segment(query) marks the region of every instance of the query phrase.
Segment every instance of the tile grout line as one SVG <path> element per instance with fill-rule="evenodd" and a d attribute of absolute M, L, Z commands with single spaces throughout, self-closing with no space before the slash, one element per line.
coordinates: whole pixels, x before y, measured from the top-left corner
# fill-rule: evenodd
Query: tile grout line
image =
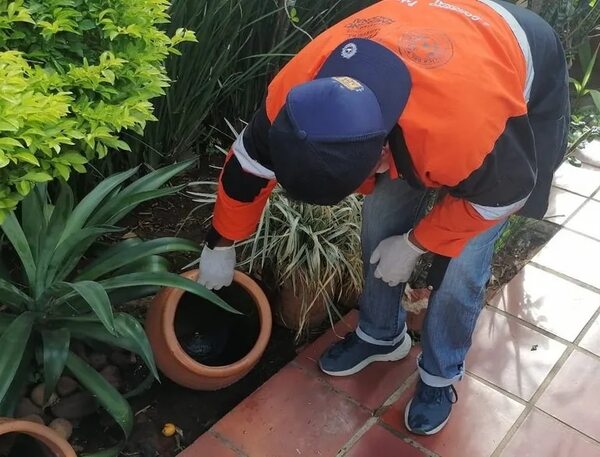
<path fill-rule="evenodd" d="M 600 190 L 600 186 L 595 188 L 591 191 L 589 195 L 587 195 L 574 191 L 576 190 L 568 189 L 554 182 L 554 180 L 550 187 L 554 187 L 580 196 L 586 198 L 591 198 Z M 600 167 L 597 167 L 596 165 L 585 162 L 582 161 L 582 164 L 586 165 L 597 171 L 600 171 Z M 577 168 L 582 168 L 580 167 L 574 167 Z"/>
<path fill-rule="evenodd" d="M 537 402 L 555 378 L 568 359 L 575 350 L 575 346 L 568 346 L 538 388 L 526 405 L 523 411 L 500 442 L 490 457 L 496 457 L 500 456 L 526 419 L 534 408 Z"/>
<path fill-rule="evenodd" d="M 569 345 L 573 345 L 574 343 L 567 340 L 557 335 L 556 335 L 545 329 L 537 326 L 525 320 L 518 316 L 516 316 L 503 309 L 489 304 L 485 306 L 489 308 L 490 311 L 512 320 L 516 321 L 523 326 L 535 331 L 549 338 L 559 342 L 567 346 Z M 600 305 L 597 309 L 600 310 Z"/>
<path fill-rule="evenodd" d="M 564 345 L 568 348 L 573 348 L 585 353 L 595 359 L 600 360 L 600 355 L 597 354 L 578 345 L 579 344 L 591 328 L 600 317 L 600 305 L 592 315 L 587 323 L 582 328 L 580 332 L 573 342 L 565 339 L 548 331 L 509 313 L 506 311 L 490 305 L 487 305 L 491 311 L 501 315 L 509 319 L 517 321 L 520 324 L 547 337 Z"/>
<path fill-rule="evenodd" d="M 376 425 L 378 421 L 378 417 L 370 417 L 361 428 L 359 428 L 355 434 L 343 445 L 336 455 L 336 457 L 342 457 L 346 455 L 354 446 L 372 427 Z"/>
<path fill-rule="evenodd" d="M 419 376 L 417 369 L 415 367 L 415 371 L 390 395 L 376 411 L 378 416 L 382 416 L 393 404 L 397 402 Z"/>
<path fill-rule="evenodd" d="M 564 339 L 550 333 L 516 317 L 509 314 L 502 310 L 496 308 L 495 312 L 509 318 L 515 319 L 525 324 L 528 328 L 538 331 L 546 336 L 567 345 L 559 360 L 554 365 L 546 377 L 528 402 L 526 402 L 518 397 L 484 380 L 486 385 L 492 387 L 501 392 L 525 405 L 525 409 L 498 445 L 491 457 L 499 457 L 526 419 L 534 409 L 541 411 L 541 409 L 536 407 L 537 402 L 547 389 L 567 361 L 575 351 L 583 349 L 578 346 L 580 342 L 600 315 L 600 306 L 594 313 L 590 319 L 582 329 L 573 342 Z M 598 356 L 592 353 L 591 355 L 596 359 L 600 359 Z M 580 430 L 576 431 L 583 434 Z M 480 377 L 475 376 L 478 380 Z M 471 377 L 474 374 L 470 373 Z M 583 350 L 587 353 L 590 352 Z"/>
<path fill-rule="evenodd" d="M 439 457 L 414 440 L 401 434 L 402 433 L 392 428 L 384 422 L 380 420 L 382 415 L 409 389 L 418 376 L 418 372 L 416 369 L 387 399 L 381 406 L 372 412 L 373 416 L 362 426 L 338 452 L 335 457 L 342 457 L 347 454 L 358 441 L 374 426 L 378 424 L 402 439 L 404 441 L 423 452 L 429 457 Z M 328 387 L 346 397 L 343 392 L 339 392 L 331 386 Z M 355 404 L 357 402 L 350 398 Z M 305 368 L 300 366 L 301 370 Z M 364 405 L 358 405 L 364 408 Z"/>
<path fill-rule="evenodd" d="M 528 402 L 515 394 L 504 389 L 500 387 L 472 372 L 467 369 L 466 372 L 470 377 L 484 385 L 507 397 L 516 402 L 521 404 L 523 406 L 527 406 Z"/>
<path fill-rule="evenodd" d="M 585 198 L 585 200 L 567 217 L 565 219 L 560 225 L 561 229 L 565 229 L 571 232 L 590 238 L 595 241 L 600 241 L 600 239 L 594 237 L 587 234 L 574 229 L 570 227 L 567 227 L 567 223 L 568 223 L 583 210 L 584 207 L 593 202 L 600 203 L 593 198 L 600 188 L 599 188 L 590 196 Z"/>
<path fill-rule="evenodd" d="M 409 435 L 405 435 L 400 431 L 394 428 L 388 424 L 380 420 L 379 425 L 380 426 L 392 434 L 421 452 L 428 457 L 441 457 L 439 455 L 425 447 L 425 446 Z"/>
<path fill-rule="evenodd" d="M 353 398 L 347 393 L 338 389 L 329 383 L 328 383 L 326 379 L 319 375 L 314 373 L 300 364 L 294 359 L 285 366 L 291 366 L 302 371 L 305 374 L 318 382 L 336 395 L 337 395 L 348 401 L 362 410 L 367 412 L 373 416 L 373 411 Z"/>
<path fill-rule="evenodd" d="M 592 236 L 582 232 L 580 232 L 572 228 L 563 225 L 561 229 L 561 230 L 565 230 L 570 232 L 584 237 L 592 241 L 598 242 L 600 241 L 596 238 Z M 586 204 L 589 201 L 593 201 L 591 200 L 586 200 Z"/>
<path fill-rule="evenodd" d="M 537 326 L 517 316 L 515 316 L 504 310 L 488 304 L 486 306 L 490 308 L 490 311 L 501 315 L 509 319 L 514 320 L 523 326 L 539 333 L 548 338 L 558 342 L 568 347 L 573 347 L 587 353 L 592 357 L 600 360 L 600 356 L 578 345 L 600 316 L 600 306 L 597 308 L 583 327 L 577 337 L 572 342 L 547 330 Z"/>
<path fill-rule="evenodd" d="M 583 349 L 579 345 L 591 328 L 600 317 L 600 306 L 593 314 L 590 319 L 582 329 L 578 336 L 574 339 L 573 345 L 578 348 Z M 600 357 L 592 353 L 596 359 Z M 588 352 L 592 352 L 585 350 Z"/>
<path fill-rule="evenodd" d="M 586 197 L 568 190 L 555 186 L 551 186 L 554 188 L 570 194 L 575 196 L 583 198 L 583 201 L 567 216 L 565 218 L 561 223 L 559 223 L 552 221 L 552 217 L 560 217 L 560 215 L 555 215 L 548 218 L 544 217 L 541 221 L 549 222 L 558 226 L 564 228 L 565 224 L 569 222 L 591 199 L 593 197 Z"/>
<path fill-rule="evenodd" d="M 220 433 L 215 431 L 209 430 L 208 434 L 209 433 L 228 448 L 234 452 L 240 457 L 248 457 L 248 455 L 238 447 L 236 443 Z"/>
<path fill-rule="evenodd" d="M 532 409 L 532 410 L 558 422 L 562 425 L 575 432 L 583 436 L 588 439 L 594 444 L 600 445 L 600 441 L 588 435 L 582 431 L 565 422 L 558 418 L 553 416 L 545 411 L 535 406 Z"/>
<path fill-rule="evenodd" d="M 574 278 L 563 273 L 541 264 L 540 264 L 532 260 L 526 265 L 532 265 L 539 269 L 549 273 L 553 274 L 574 284 L 591 291 L 596 293 L 600 293 L 600 289 L 594 286 L 584 282 L 576 278 Z M 598 240 L 592 240 L 598 243 L 600 243 Z"/>
<path fill-rule="evenodd" d="M 600 238 L 595 237 L 593 236 L 577 230 L 573 228 L 564 226 L 564 229 L 575 234 L 583 236 L 593 241 L 600 242 Z"/>

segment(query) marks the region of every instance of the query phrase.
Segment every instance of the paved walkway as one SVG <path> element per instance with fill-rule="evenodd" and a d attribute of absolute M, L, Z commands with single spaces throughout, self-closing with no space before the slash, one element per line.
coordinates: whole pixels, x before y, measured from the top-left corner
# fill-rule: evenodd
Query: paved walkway
<path fill-rule="evenodd" d="M 403 412 L 416 380 L 416 357 L 420 348 L 415 347 L 408 358 L 394 364 L 375 364 L 354 377 L 343 379 L 328 378 L 317 371 L 316 360 L 322 350 L 357 324 L 355 312 L 299 354 L 296 359 L 245 400 L 184 452 L 179 457 L 400 457 L 434 456 L 453 457 L 600 457 L 600 143 L 596 143 L 579 156 L 586 162 L 580 169 L 564 164 L 557 174 L 549 216 L 564 227 L 509 284 L 496 295 L 482 313 L 474 337 L 474 344 L 466 363 L 467 375 L 457 387 L 459 399 L 448 426 L 436 436 L 423 438 L 409 434 L 403 426 Z"/>

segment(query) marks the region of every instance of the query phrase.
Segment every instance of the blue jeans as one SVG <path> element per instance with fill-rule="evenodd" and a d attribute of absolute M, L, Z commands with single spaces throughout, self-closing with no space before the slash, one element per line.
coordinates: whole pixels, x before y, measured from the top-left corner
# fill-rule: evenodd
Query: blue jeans
<path fill-rule="evenodd" d="M 431 294 L 421 339 L 422 353 L 419 359 L 419 370 L 423 381 L 429 385 L 439 387 L 448 386 L 461 378 L 464 372 L 464 360 L 471 343 L 472 334 L 478 317 L 483 307 L 485 290 L 490 276 L 490 267 L 494 244 L 505 224 L 500 223 L 471 240 L 460 255 L 450 261 L 445 277 L 439 288 Z M 374 192 L 365 198 L 363 207 L 362 240 L 365 286 L 359 302 L 360 318 L 357 334 L 364 340 L 374 344 L 393 345 L 401 340 L 406 332 L 406 312 L 400 304 L 405 284 L 392 287 L 374 277 L 375 266 L 368 263 L 372 252 L 382 240 L 388 237 L 405 233 L 413 227 L 423 213 L 426 192 L 413 189 L 402 179 L 392 180 L 382 174 L 378 179 Z"/>

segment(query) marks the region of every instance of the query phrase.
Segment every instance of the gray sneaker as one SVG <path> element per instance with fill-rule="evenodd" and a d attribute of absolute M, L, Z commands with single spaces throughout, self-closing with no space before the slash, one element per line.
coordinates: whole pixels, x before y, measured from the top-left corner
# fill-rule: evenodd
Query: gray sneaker
<path fill-rule="evenodd" d="M 357 373 L 372 363 L 379 361 L 397 361 L 402 359 L 407 356 L 412 346 L 412 341 L 408 334 L 397 344 L 393 346 L 387 346 L 377 345 L 366 342 L 359 338 L 355 331 L 347 334 L 343 340 L 336 343 L 329 347 L 320 358 L 319 363 L 321 370 L 325 373 L 332 376 L 349 376 Z"/>

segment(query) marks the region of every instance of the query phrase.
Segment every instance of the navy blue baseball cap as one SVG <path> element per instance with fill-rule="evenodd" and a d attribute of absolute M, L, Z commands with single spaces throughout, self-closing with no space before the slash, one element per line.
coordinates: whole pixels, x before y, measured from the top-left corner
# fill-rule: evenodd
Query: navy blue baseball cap
<path fill-rule="evenodd" d="M 292 198 L 309 203 L 323 205 L 335 205 L 355 191 L 373 172 L 380 158 L 387 136 L 395 125 L 406 104 L 411 87 L 410 78 L 407 68 L 398 56 L 383 46 L 367 39 L 353 39 L 343 43 L 330 54 L 314 80 L 294 87 L 287 95 L 286 102 L 274 121 L 269 132 L 269 143 L 273 168 L 277 180 Z"/>

